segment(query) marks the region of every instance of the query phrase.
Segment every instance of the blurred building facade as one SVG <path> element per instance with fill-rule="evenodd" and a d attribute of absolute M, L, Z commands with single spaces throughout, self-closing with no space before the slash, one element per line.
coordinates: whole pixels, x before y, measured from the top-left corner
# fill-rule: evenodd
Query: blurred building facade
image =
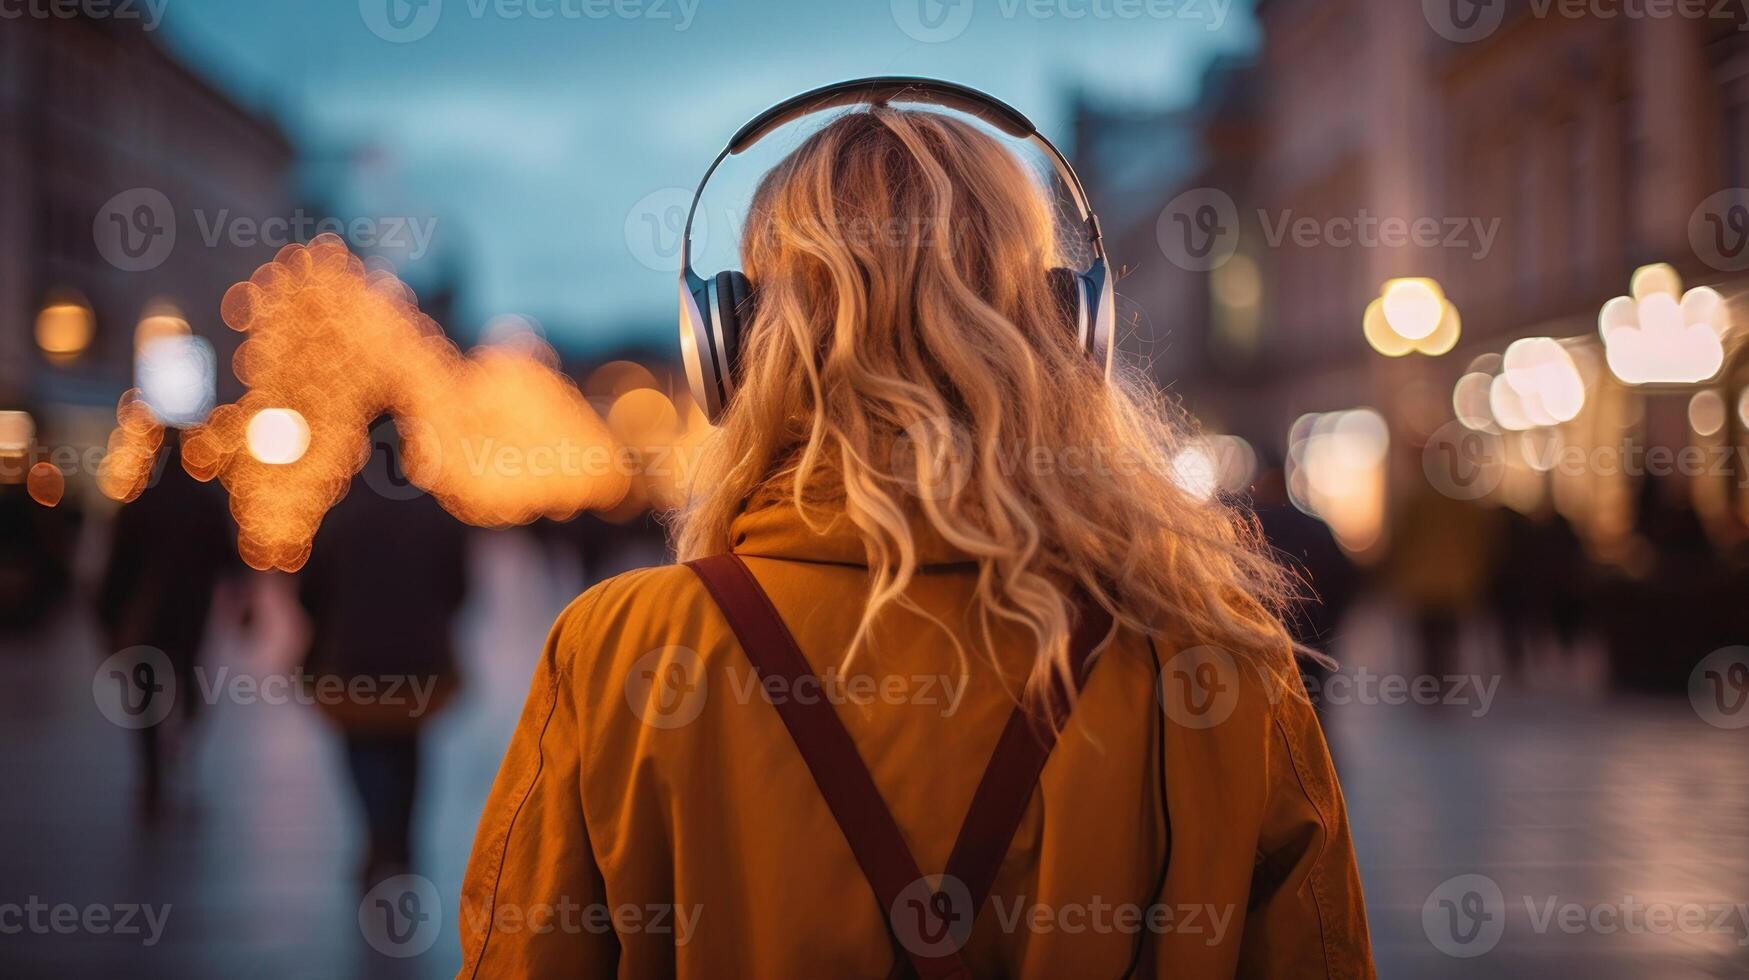
<path fill-rule="evenodd" d="M 171 57 L 142 22 L 115 18 L 24 16 L 9 18 L 0 36 L 0 196 L 0 389 L 10 401 L 36 405 L 76 430 L 85 408 L 110 413 L 120 392 L 131 385 L 136 325 L 151 312 L 178 315 L 216 348 L 220 399 L 238 393 L 228 365 L 239 338 L 218 320 L 223 291 L 273 255 L 274 247 L 239 233 L 272 216 L 291 214 L 293 146 L 274 124 L 239 105 Z M 39 348 L 35 323 L 44 306 L 71 297 L 89 308 L 89 339 L 77 352 L 51 357 Z"/>
<path fill-rule="evenodd" d="M 1417 448 L 1433 428 L 1452 420 L 1452 386 L 1480 354 L 1498 353 L 1518 337 L 1596 338 L 1599 308 L 1627 291 L 1632 272 L 1644 263 L 1670 262 L 1687 286 L 1711 284 L 1730 298 L 1742 285 L 1695 254 L 1689 232 L 1698 204 L 1720 190 L 1749 184 L 1749 49 L 1742 11 L 1729 18 L 1563 16 L 1557 6 L 1505 0 L 1501 25 L 1475 41 L 1449 41 L 1430 25 L 1425 5 L 1394 0 L 1258 0 L 1262 42 L 1254 60 L 1215 62 L 1194 105 L 1172 121 L 1193 131 L 1191 167 L 1163 175 L 1150 197 L 1127 197 L 1128 214 L 1107 222 L 1115 259 L 1132 267 L 1119 289 L 1152 318 L 1149 369 L 1214 430 L 1234 432 L 1279 454 L 1296 417 L 1362 405 L 1376 406 L 1391 423 L 1393 448 Z M 1387 358 L 1371 349 L 1361 331 L 1362 313 L 1388 279 L 1407 276 L 1434 277 L 1462 315 L 1462 340 L 1444 356 Z M 1160 243 L 1173 202 L 1212 190 L 1232 199 L 1239 219 L 1235 254 L 1211 269 L 1183 269 Z M 1652 442 L 1693 441 L 1685 415 L 1695 387 L 1649 387 L 1627 392 L 1605 379 L 1598 407 L 1610 402 Z M 1298 242 L 1293 229 L 1304 220 L 1348 229 L 1389 218 L 1438 221 L 1439 244 L 1368 245 L 1317 232 Z M 1723 403 L 1734 408 L 1744 383 L 1735 356 L 1717 382 Z M 1421 481 L 1418 462 L 1405 455 L 1393 484 Z M 1733 410 L 1719 439 L 1741 441 L 1744 420 Z"/>

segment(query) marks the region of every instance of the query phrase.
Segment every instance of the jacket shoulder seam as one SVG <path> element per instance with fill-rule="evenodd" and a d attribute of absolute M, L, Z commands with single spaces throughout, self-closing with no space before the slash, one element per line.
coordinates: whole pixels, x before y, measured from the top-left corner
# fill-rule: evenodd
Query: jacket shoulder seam
<path fill-rule="evenodd" d="M 1285 725 L 1278 711 L 1272 719 L 1273 726 L 1285 745 L 1301 794 L 1312 806 L 1319 819 L 1321 832 L 1308 875 L 1308 881 L 1318 918 L 1319 944 L 1325 964 L 1325 976 L 1335 976 L 1328 932 L 1329 912 L 1324 880 L 1323 858 L 1329 846 L 1332 829 L 1332 820 L 1323 803 L 1310 789 L 1302 756 L 1297 743 Z"/>
<path fill-rule="evenodd" d="M 516 798 L 516 804 L 492 848 L 493 869 L 492 886 L 484 900 L 486 914 L 482 921 L 491 922 L 494 911 L 510 841 L 521 813 L 545 769 L 545 744 L 562 688 L 569 680 L 569 658 L 560 650 L 555 636 L 552 673 L 547 688 L 547 704 L 536 747 L 534 768 Z M 561 623 L 585 619 L 599 602 L 600 594 L 598 590 L 579 597 L 560 617 Z M 465 974 L 469 977 L 478 977 L 492 930 L 487 928 L 477 940 L 478 947 L 464 963 Z"/>

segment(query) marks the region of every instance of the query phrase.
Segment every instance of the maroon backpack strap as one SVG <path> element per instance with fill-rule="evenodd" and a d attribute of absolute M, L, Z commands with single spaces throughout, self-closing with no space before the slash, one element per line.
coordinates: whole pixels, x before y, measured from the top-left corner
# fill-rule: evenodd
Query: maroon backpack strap
<path fill-rule="evenodd" d="M 1049 755 L 1055 745 L 1057 731 L 1066 721 L 1070 702 L 1059 690 L 1051 706 L 1057 727 L 1045 723 L 1024 705 L 1017 705 L 1010 716 L 978 786 L 946 867 L 948 876 L 963 885 L 973 919 L 987 897 L 1002 862 L 1008 852 Z M 1085 600 L 1079 605 L 1077 621 L 1070 640 L 1070 660 L 1077 691 L 1085 684 L 1091 653 L 1109 632 L 1112 621 L 1108 612 Z"/>
<path fill-rule="evenodd" d="M 925 980 L 970 976 L 958 950 L 972 927 L 1017 830 L 1055 740 L 1055 729 L 1021 705 L 1012 712 L 982 777 L 954 847 L 944 876 L 926 882 L 853 740 L 827 699 L 784 698 L 772 701 L 853 852 L 884 913 L 888 927 L 916 975 Z M 781 677 L 790 688 L 814 673 L 773 605 L 739 556 L 725 553 L 687 563 L 706 586 L 763 681 Z M 1071 661 L 1077 686 L 1085 682 L 1090 654 L 1110 629 L 1111 619 L 1103 610 L 1083 603 L 1071 641 Z M 1068 701 L 1059 691 L 1052 706 L 1058 726 L 1066 719 Z"/>
<path fill-rule="evenodd" d="M 891 930 L 891 915 L 905 891 L 923 878 L 903 837 L 850 735 L 826 698 L 781 698 L 773 702 L 873 890 Z M 738 555 L 722 554 L 687 563 L 705 584 L 762 680 L 782 677 L 793 691 L 797 682 L 814 674 L 775 608 Z M 969 976 L 955 948 L 933 957 L 911 947 L 918 943 L 900 944 L 917 975 L 925 980 Z M 945 934 L 950 923 L 928 922 L 929 932 Z M 919 914 L 933 916 L 937 905 L 923 901 Z"/>

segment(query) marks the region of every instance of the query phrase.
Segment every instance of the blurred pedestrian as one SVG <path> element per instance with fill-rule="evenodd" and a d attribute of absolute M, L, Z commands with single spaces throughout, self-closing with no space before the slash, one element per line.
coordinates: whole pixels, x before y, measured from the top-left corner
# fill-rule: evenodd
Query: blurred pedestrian
<path fill-rule="evenodd" d="M 157 816 L 165 803 L 166 790 L 188 750 L 201 704 L 195 679 L 215 595 L 226 577 L 241 572 L 234 545 L 234 531 L 222 489 L 191 477 L 180 464 L 180 433 L 172 428 L 166 434 L 155 465 L 158 476 L 139 498 L 120 506 L 112 524 L 109 554 L 95 606 L 111 652 L 142 645 L 156 648 L 166 656 L 174 671 L 178 696 L 170 719 L 138 730 L 143 772 L 139 803 L 144 816 Z"/>
<path fill-rule="evenodd" d="M 1343 550 L 1326 523 L 1294 506 L 1288 495 L 1283 468 L 1271 464 L 1261 470 L 1253 486 L 1252 506 L 1265 537 L 1277 558 L 1300 578 L 1302 585 L 1298 599 L 1284 620 L 1298 644 L 1329 655 L 1337 632 L 1355 596 L 1360 581 L 1357 567 Z"/>
<path fill-rule="evenodd" d="M 1342 549 L 1327 523 L 1295 507 L 1288 493 L 1285 470 L 1273 461 L 1262 469 L 1253 485 L 1252 506 L 1266 541 L 1276 558 L 1299 580 L 1295 598 L 1282 617 L 1297 644 L 1330 657 L 1336 635 L 1358 589 L 1359 573 L 1354 563 Z M 1340 668 L 1306 658 L 1300 665 L 1307 682 L 1308 693 L 1323 720 L 1327 706 L 1323 693 L 1331 676 Z"/>
<path fill-rule="evenodd" d="M 311 698 L 340 730 L 347 769 L 365 817 L 367 852 L 359 873 L 366 886 L 412 865 L 412 831 L 418 787 L 423 725 L 453 696 L 459 677 L 451 633 L 453 620 L 467 593 L 466 530 L 431 498 L 405 480 L 393 425 L 374 425 L 372 454 L 346 495 L 326 516 L 298 579 L 298 597 L 312 624 L 302 680 Z"/>
<path fill-rule="evenodd" d="M 1458 656 L 1463 630 L 1481 608 L 1497 542 L 1497 514 L 1476 502 L 1459 500 L 1439 492 L 1425 480 L 1414 479 L 1391 524 L 1388 555 L 1384 571 L 1385 581 L 1410 617 L 1417 635 L 1421 674 L 1443 678 L 1459 667 Z"/>
<path fill-rule="evenodd" d="M 1570 653 L 1578 638 L 1590 580 L 1584 546 L 1568 520 L 1545 499 L 1527 514 L 1510 508 L 1503 509 L 1501 541 L 1491 579 L 1490 594 L 1500 629 L 1503 657 L 1508 671 L 1521 676 L 1529 666 L 1531 652 L 1540 641 L 1553 640 L 1562 653 Z"/>
<path fill-rule="evenodd" d="M 33 417 L 28 411 L 14 409 L 0 412 L 0 629 L 32 630 L 44 623 L 70 592 L 75 547 L 84 517 L 77 494 L 68 494 L 48 504 L 33 498 L 28 485 L 29 473 L 44 457 Z M 15 404 L 0 392 L 0 405 Z"/>

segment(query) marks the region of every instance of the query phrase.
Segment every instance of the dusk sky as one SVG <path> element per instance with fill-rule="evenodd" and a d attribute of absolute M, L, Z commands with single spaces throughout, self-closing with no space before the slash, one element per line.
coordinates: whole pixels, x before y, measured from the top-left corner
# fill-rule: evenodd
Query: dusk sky
<path fill-rule="evenodd" d="M 464 266 L 463 323 L 445 325 L 466 336 L 498 313 L 533 314 L 560 343 L 586 351 L 631 342 L 665 343 L 674 308 L 672 221 L 709 161 L 739 125 L 770 104 L 805 88 L 861 74 L 914 74 L 944 77 L 986 89 L 1032 115 L 1052 138 L 1066 139 L 1066 92 L 1077 83 L 1118 102 L 1182 105 L 1210 56 L 1251 47 L 1256 31 L 1246 0 L 893 0 L 851 4 L 798 0 L 346 0 L 240 4 L 230 0 L 173 0 L 164 10 L 162 34 L 172 48 L 244 103 L 276 117 L 306 154 L 315 204 L 341 214 L 435 220 L 429 253 Z M 706 198 L 707 246 L 699 267 L 712 270 L 732 264 L 737 219 L 757 175 L 809 129 L 805 122 L 726 164 Z"/>

